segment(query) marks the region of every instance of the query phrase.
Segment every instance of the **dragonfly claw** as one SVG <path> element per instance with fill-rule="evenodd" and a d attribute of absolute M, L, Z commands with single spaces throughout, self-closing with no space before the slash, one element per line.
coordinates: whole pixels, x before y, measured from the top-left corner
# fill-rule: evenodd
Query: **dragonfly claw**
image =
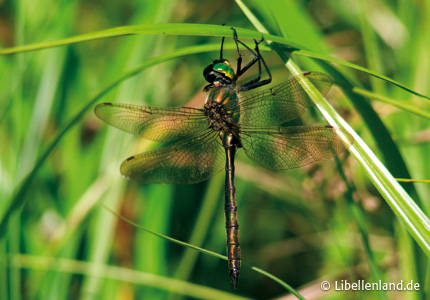
<path fill-rule="evenodd" d="M 264 36 L 262 36 L 260 40 L 258 42 L 255 40 L 254 39 L 256 46 L 257 46 L 264 41 Z"/>

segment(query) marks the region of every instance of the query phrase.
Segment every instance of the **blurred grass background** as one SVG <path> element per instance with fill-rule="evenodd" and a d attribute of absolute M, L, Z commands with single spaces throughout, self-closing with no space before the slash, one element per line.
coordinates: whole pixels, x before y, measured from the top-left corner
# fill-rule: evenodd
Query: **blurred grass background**
<path fill-rule="evenodd" d="M 291 299 L 283 286 L 243 266 L 237 292 L 229 286 L 227 262 L 168 242 L 123 222 L 98 203 L 103 204 L 149 229 L 225 255 L 225 235 L 223 209 L 223 173 L 197 185 L 145 185 L 123 179 L 119 172 L 120 163 L 131 155 L 160 146 L 119 131 L 99 121 L 90 109 L 59 142 L 24 193 L 25 203 L 10 219 L 0 241 L 0 299 L 227 299 L 232 298 Z M 237 186 L 243 260 L 275 275 L 295 288 L 307 299 L 429 299 L 429 267 L 425 256 L 351 157 L 341 157 L 341 173 L 335 160 L 281 173 L 271 173 L 253 164 L 242 153 L 237 164 Z M 189 46 L 219 43 L 221 38 L 190 36 L 143 35 L 98 40 L 74 45 L 0 57 L 0 217 L 4 215 L 20 185 L 57 134 L 97 94 L 128 71 L 155 57 Z M 429 95 L 430 4 L 426 1 L 331 1 L 271 1 L 264 4 L 258 1 L 245 1 L 272 34 L 281 35 L 316 52 L 368 67 L 424 94 Z M 224 24 L 231 26 L 255 29 L 234 1 L 86 1 L 0 1 L 0 38 L 1 48 L 54 40 L 125 25 L 168 23 Z M 97 101 L 162 106 L 202 106 L 204 81 L 202 71 L 220 52 L 216 51 L 185 56 L 154 66 L 125 81 Z M 381 102 L 371 101 L 371 107 L 376 113 L 369 121 L 338 87 L 333 87 L 328 98 L 331 103 L 383 161 L 390 160 L 372 133 L 380 117 L 399 150 L 412 178 L 430 178 L 430 169 L 427 163 L 430 144 L 429 120 Z M 392 282 L 418 282 L 421 287 L 419 292 L 334 292 L 321 292 L 320 282 L 341 279 Z M 427 112 L 430 108 L 427 102 L 366 74 L 335 66 L 353 78 L 356 86 Z M 430 189 L 428 184 L 404 184 L 405 188 L 427 214 L 430 210 Z M 264 52 L 276 82 L 285 81 L 290 76 L 275 53 Z M 310 59 L 293 57 L 304 71 L 318 71 L 322 67 Z M 306 124 L 326 123 L 315 109 L 304 118 Z M 224 56 L 235 62 L 235 51 L 227 51 Z M 272 10 L 281 3 L 287 9 Z M 284 22 L 281 26 L 274 21 L 281 17 Z M 341 177 L 343 171 L 348 184 Z M 325 70 L 334 77 L 336 73 Z"/>

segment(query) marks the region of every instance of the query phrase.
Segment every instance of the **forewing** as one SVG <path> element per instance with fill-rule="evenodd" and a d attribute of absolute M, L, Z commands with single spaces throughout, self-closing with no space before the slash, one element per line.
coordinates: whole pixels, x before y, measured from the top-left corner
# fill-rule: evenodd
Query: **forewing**
<path fill-rule="evenodd" d="M 191 184 L 203 181 L 208 179 L 223 169 L 225 158 L 222 147 L 215 132 L 208 131 L 204 136 L 195 136 L 165 147 L 133 156 L 124 161 L 121 166 L 121 173 L 127 178 L 140 181 L 144 183 L 164 183 Z"/>
<path fill-rule="evenodd" d="M 161 108 L 145 106 L 138 106 L 123 104 L 103 103 L 96 106 L 95 113 L 100 119 L 111 125 L 124 131 L 138 135 L 150 140 L 163 142 L 176 140 L 188 135 L 203 131 L 208 128 L 208 120 L 201 110 L 186 107 L 178 108 Z"/>
<path fill-rule="evenodd" d="M 302 85 L 305 77 L 312 85 L 316 87 L 323 96 L 328 92 L 333 82 L 330 76 L 323 73 L 305 73 L 273 87 L 267 90 L 254 94 L 241 96 L 239 103 L 241 116 L 240 121 L 241 125 L 275 126 L 296 118 L 303 114 L 308 108 L 314 105 L 314 103 L 309 96 Z"/>
<path fill-rule="evenodd" d="M 295 126 L 297 127 L 261 128 L 243 128 L 241 139 L 243 147 L 248 157 L 267 169 L 276 170 L 284 170 L 301 167 L 315 162 L 328 159 L 345 151 L 354 141 L 353 137 L 347 132 L 338 128 L 330 126 Z"/>

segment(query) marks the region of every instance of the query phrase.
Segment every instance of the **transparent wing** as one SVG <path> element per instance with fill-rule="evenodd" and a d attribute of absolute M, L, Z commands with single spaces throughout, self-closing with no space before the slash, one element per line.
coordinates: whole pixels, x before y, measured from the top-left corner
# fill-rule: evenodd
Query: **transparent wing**
<path fill-rule="evenodd" d="M 328 159 L 345 151 L 354 141 L 353 137 L 345 131 L 335 127 L 329 126 L 298 126 L 294 127 L 279 127 L 257 128 L 255 127 L 243 128 L 241 139 L 243 147 L 248 157 L 267 169 L 276 170 L 284 170 L 301 167 L 315 162 Z"/>
<path fill-rule="evenodd" d="M 202 131 L 208 128 L 208 120 L 202 110 L 184 107 L 180 108 L 160 108 L 145 106 L 138 106 L 122 104 L 107 103 L 103 103 L 95 106 L 95 114 L 101 119 L 107 123 L 124 131 L 135 134 L 154 141 L 173 141 L 194 133 Z"/>
<path fill-rule="evenodd" d="M 121 173 L 127 178 L 140 181 L 146 183 L 166 183 L 191 184 L 203 181 L 208 179 L 224 168 L 225 157 L 222 146 L 218 140 L 218 135 L 212 131 L 207 131 L 205 135 L 199 136 L 194 136 L 165 147 L 133 156 L 124 161 L 121 166 Z"/>
<path fill-rule="evenodd" d="M 322 95 L 325 95 L 331 87 L 333 82 L 331 77 L 323 73 L 304 73 L 269 89 L 255 94 L 241 96 L 239 101 L 240 111 L 240 123 L 244 125 L 271 126 L 275 126 L 296 118 L 303 114 L 308 108 L 314 105 L 314 103 L 303 88 L 300 82 L 305 78 L 317 88 Z"/>

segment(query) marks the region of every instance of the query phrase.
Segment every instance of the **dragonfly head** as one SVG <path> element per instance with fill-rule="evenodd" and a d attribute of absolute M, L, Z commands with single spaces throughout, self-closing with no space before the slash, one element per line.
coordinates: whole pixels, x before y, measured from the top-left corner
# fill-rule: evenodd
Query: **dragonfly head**
<path fill-rule="evenodd" d="M 236 78 L 235 74 L 231 66 L 229 61 L 225 59 L 218 59 L 213 61 L 213 63 L 209 65 L 204 69 L 203 74 L 207 82 L 208 82 L 212 85 L 218 86 L 231 84 L 235 82 Z"/>

